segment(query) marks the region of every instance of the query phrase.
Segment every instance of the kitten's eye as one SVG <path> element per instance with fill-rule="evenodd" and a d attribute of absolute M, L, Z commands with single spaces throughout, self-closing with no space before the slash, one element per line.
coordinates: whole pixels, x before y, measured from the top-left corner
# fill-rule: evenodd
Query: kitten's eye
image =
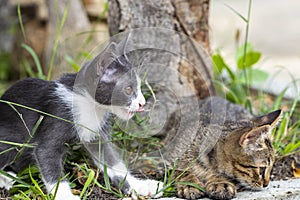
<path fill-rule="evenodd" d="M 132 87 L 129 86 L 125 88 L 125 93 L 128 95 L 132 95 L 133 91 Z"/>

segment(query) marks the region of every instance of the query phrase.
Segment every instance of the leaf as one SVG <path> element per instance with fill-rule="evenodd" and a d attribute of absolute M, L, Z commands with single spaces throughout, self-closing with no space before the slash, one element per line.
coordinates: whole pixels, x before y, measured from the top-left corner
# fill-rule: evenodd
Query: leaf
<path fill-rule="evenodd" d="M 235 53 L 235 57 L 237 62 L 241 57 L 242 59 L 245 53 L 245 47 L 246 49 L 246 53 L 254 51 L 253 46 L 249 43 L 245 44 L 243 44 L 239 47 L 237 49 Z"/>
<path fill-rule="evenodd" d="M 246 57 L 242 56 L 243 57 L 238 58 L 237 63 L 237 67 L 240 69 L 242 69 L 251 67 L 258 62 L 261 56 L 261 53 L 259 52 L 251 51 L 246 53 Z"/>
<path fill-rule="evenodd" d="M 221 74 L 222 70 L 224 69 L 226 64 L 225 64 L 224 60 L 221 55 L 217 53 L 218 54 L 213 54 L 212 57 L 213 64 L 213 68 L 216 74 Z"/>
<path fill-rule="evenodd" d="M 258 62 L 261 56 L 261 53 L 253 50 L 255 49 L 253 47 L 250 43 L 248 43 L 240 46 L 236 51 L 235 58 L 236 56 L 236 62 L 238 69 L 241 69 L 248 68 L 252 66 Z"/>
<path fill-rule="evenodd" d="M 213 55 L 212 54 L 213 68 L 214 74 L 220 75 L 224 68 L 225 69 L 226 69 L 231 79 L 231 80 L 235 80 L 235 76 L 231 69 L 230 68 L 225 62 L 222 56 L 218 53 Z"/>
<path fill-rule="evenodd" d="M 296 162 L 296 165 L 294 159 L 291 164 L 292 170 L 293 168 L 293 173 L 294 177 L 299 178 L 300 178 L 300 164 L 297 164 Z"/>
<path fill-rule="evenodd" d="M 247 71 L 239 73 L 237 76 L 237 82 L 247 85 L 247 82 L 248 81 L 249 84 L 254 85 L 252 84 L 257 84 L 257 85 L 265 82 L 269 76 L 265 71 L 258 69 L 254 69 L 250 68 L 252 69 L 244 69 Z M 246 81 L 245 76 L 245 72 L 248 80 Z"/>

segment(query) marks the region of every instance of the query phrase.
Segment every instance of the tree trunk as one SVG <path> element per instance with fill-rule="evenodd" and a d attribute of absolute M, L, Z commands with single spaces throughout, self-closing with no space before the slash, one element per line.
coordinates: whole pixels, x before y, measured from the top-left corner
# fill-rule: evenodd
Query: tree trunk
<path fill-rule="evenodd" d="M 155 0 L 147 1 L 125 0 L 110 0 L 108 8 L 108 20 L 110 35 L 112 36 L 118 33 L 126 31 L 133 30 L 132 36 L 135 43 L 144 44 L 139 46 L 147 49 L 148 53 L 150 47 L 151 63 L 155 62 L 160 64 L 160 67 L 148 70 L 152 71 L 152 75 L 147 75 L 155 79 L 159 79 L 161 85 L 174 92 L 177 98 L 194 95 L 200 98 L 204 98 L 215 94 L 214 88 L 212 82 L 212 68 L 208 53 L 209 47 L 208 22 L 209 0 Z M 170 67 L 169 73 L 160 68 L 167 65 Z M 145 51 L 139 54 L 140 59 L 145 57 Z M 156 47 L 162 51 L 152 51 Z M 160 76 L 164 76 L 160 80 Z"/>
<path fill-rule="evenodd" d="M 60 34 L 58 43 L 58 47 L 55 56 L 55 60 L 51 77 L 52 79 L 56 78 L 62 74 L 68 72 L 73 71 L 64 58 L 68 55 L 72 57 L 76 57 L 78 53 L 83 51 L 82 47 L 83 47 L 86 40 L 89 36 L 89 34 L 78 34 L 86 31 L 90 31 L 91 27 L 90 23 L 84 8 L 79 0 L 73 0 L 70 4 L 70 0 L 60 0 L 56 5 L 55 1 L 51 0 L 46 2 L 49 10 L 49 22 L 47 34 L 48 36 L 46 45 L 44 62 L 45 64 L 46 72 L 48 71 L 51 64 L 55 46 L 56 35 L 59 30 L 60 23 L 62 20 L 65 11 L 68 7 L 67 16 L 65 22 Z"/>

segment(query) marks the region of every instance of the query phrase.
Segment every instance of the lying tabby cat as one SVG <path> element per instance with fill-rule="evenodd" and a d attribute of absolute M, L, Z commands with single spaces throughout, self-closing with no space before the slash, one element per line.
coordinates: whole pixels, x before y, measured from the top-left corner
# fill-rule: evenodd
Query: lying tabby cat
<path fill-rule="evenodd" d="M 211 97 L 207 99 L 200 101 L 200 110 L 198 118 L 192 115 L 196 110 L 189 105 L 184 106 L 180 112 L 175 112 L 171 118 L 173 122 L 167 126 L 172 128 L 168 129 L 173 135 L 166 139 L 167 143 L 166 152 L 164 156 L 172 165 L 177 158 L 178 175 L 184 172 L 177 185 L 178 196 L 182 198 L 191 199 L 196 199 L 207 196 L 213 199 L 231 199 L 235 197 L 237 192 L 244 189 L 255 190 L 268 186 L 270 179 L 270 174 L 274 161 L 274 151 L 270 137 L 272 130 L 280 119 L 281 111 L 279 110 L 257 118 L 247 119 L 252 116 L 240 107 L 232 104 L 223 99 L 216 97 Z M 180 184 L 180 182 L 189 182 L 197 185 L 204 189 L 203 191 L 186 184 Z M 182 130 L 178 135 L 174 136 L 174 132 L 178 127 Z"/>

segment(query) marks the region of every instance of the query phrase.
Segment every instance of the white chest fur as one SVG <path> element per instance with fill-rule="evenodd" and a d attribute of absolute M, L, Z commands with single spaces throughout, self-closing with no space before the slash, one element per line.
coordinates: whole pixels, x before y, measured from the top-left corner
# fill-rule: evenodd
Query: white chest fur
<path fill-rule="evenodd" d="M 69 90 L 62 84 L 58 84 L 58 89 L 57 87 L 56 93 L 59 97 L 71 107 L 72 112 L 76 129 L 77 129 L 77 133 L 81 141 L 88 142 L 95 140 L 98 135 L 99 135 L 99 131 L 108 111 L 105 107 L 99 104 L 86 92 L 82 94 L 78 94 Z"/>

